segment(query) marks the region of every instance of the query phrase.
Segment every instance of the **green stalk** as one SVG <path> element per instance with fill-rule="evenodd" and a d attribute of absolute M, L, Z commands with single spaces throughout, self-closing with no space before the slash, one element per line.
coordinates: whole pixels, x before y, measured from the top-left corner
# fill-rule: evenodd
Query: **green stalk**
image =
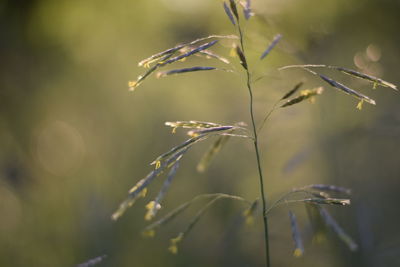
<path fill-rule="evenodd" d="M 249 94 L 250 99 L 250 104 L 249 106 L 250 110 L 251 122 L 253 131 L 254 139 L 253 144 L 254 142 L 254 149 L 255 149 L 257 165 L 259 177 L 260 189 L 262 205 L 262 212 L 264 227 L 264 235 L 265 245 L 266 255 L 265 253 L 266 259 L 266 267 L 271 267 L 270 261 L 269 242 L 268 224 L 267 215 L 266 210 L 267 212 L 266 195 L 264 189 L 264 182 L 259 150 L 258 141 L 257 129 L 254 116 L 253 103 L 253 95 L 251 83 L 251 75 L 247 67 L 246 72 L 246 76 L 247 80 L 246 82 Z M 245 53 L 243 37 L 242 31 L 238 20 L 238 28 L 240 40 L 240 46 L 245 58 Z"/>

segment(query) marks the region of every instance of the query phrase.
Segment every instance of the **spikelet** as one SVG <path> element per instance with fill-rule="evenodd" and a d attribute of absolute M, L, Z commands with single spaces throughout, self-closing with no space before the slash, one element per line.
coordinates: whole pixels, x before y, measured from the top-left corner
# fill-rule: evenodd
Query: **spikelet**
<path fill-rule="evenodd" d="M 228 6 L 226 2 L 224 1 L 223 5 L 224 9 L 225 12 L 231 22 L 235 27 L 236 23 L 231 10 Z"/>
<path fill-rule="evenodd" d="M 230 61 L 227 59 L 209 50 L 202 50 L 204 51 L 201 51 L 197 54 L 196 55 L 200 56 L 204 56 L 208 59 L 212 58 L 215 59 L 216 59 L 226 64 L 230 64 Z"/>
<path fill-rule="evenodd" d="M 170 56 L 176 52 L 186 47 L 191 47 L 199 43 L 213 38 L 224 39 L 238 39 L 238 37 L 234 35 L 210 35 L 210 36 L 199 38 L 190 42 L 185 43 L 176 45 L 175 47 L 167 49 L 167 50 L 157 53 L 153 55 L 148 58 L 144 59 L 137 64 L 140 66 L 147 66 L 152 63 L 158 60 L 162 61 L 166 59 L 162 59 L 161 58 L 165 56 Z"/>
<path fill-rule="evenodd" d="M 358 246 L 354 241 L 341 227 L 333 218 L 328 212 L 326 209 L 320 207 L 320 213 L 326 224 L 326 225 L 330 227 L 333 231 L 348 247 L 351 251 L 356 251 L 358 248 Z"/>
<path fill-rule="evenodd" d="M 264 59 L 278 43 L 282 37 L 282 35 L 280 34 L 276 34 L 274 38 L 270 45 L 267 48 L 262 54 L 260 57 L 260 60 Z"/>
<path fill-rule="evenodd" d="M 166 54 L 164 57 L 146 72 L 138 77 L 136 81 L 132 81 L 128 84 L 130 88 L 129 89 L 130 91 L 134 91 L 142 82 L 156 70 L 159 68 L 172 63 L 186 59 L 186 58 L 206 49 L 214 45 L 219 41 L 215 40 L 210 42 L 209 42 L 192 49 L 189 51 L 176 57 L 170 58 L 173 54 L 173 53 Z M 152 60 L 148 61 L 145 60 L 143 64 L 146 64 Z"/>
<path fill-rule="evenodd" d="M 253 224 L 254 220 L 254 213 L 255 213 L 257 209 L 259 204 L 259 200 L 257 199 L 245 210 L 244 210 L 242 214 L 245 219 L 245 223 L 248 225 L 249 225 Z"/>
<path fill-rule="evenodd" d="M 174 163 L 181 158 L 181 156 L 187 151 L 186 147 L 175 153 L 172 153 L 160 167 L 150 172 L 146 177 L 142 179 L 133 187 L 129 191 L 128 198 L 120 204 L 117 210 L 112 215 L 112 220 L 116 220 L 123 215 L 125 211 L 135 203 L 140 197 L 144 197 L 147 191 L 146 187 L 167 168 L 172 167 L 169 165 Z"/>
<path fill-rule="evenodd" d="M 375 105 L 376 105 L 376 102 L 372 99 L 363 94 L 360 93 L 346 86 L 327 77 L 321 74 L 318 74 L 319 77 L 326 82 L 331 85 L 331 86 L 336 88 L 347 94 L 355 97 L 360 100 L 362 100 L 370 104 Z"/>
<path fill-rule="evenodd" d="M 148 237 L 154 237 L 157 229 L 162 226 L 168 223 L 185 210 L 193 203 L 193 200 L 182 204 L 177 208 L 170 212 L 159 220 L 147 226 L 142 232 L 143 236 Z"/>
<path fill-rule="evenodd" d="M 298 224 L 296 218 L 295 214 L 291 211 L 289 211 L 290 222 L 291 224 L 292 237 L 294 242 L 295 248 L 293 254 L 295 257 L 299 257 L 303 255 L 304 253 L 304 248 L 303 243 L 300 232 Z"/>
<path fill-rule="evenodd" d="M 336 205 L 340 205 L 344 206 L 346 205 L 350 205 L 350 199 L 346 199 L 330 198 L 309 198 L 302 201 L 307 202 L 309 202 L 315 204 L 319 204 Z"/>
<path fill-rule="evenodd" d="M 306 203 L 305 208 L 306 206 L 307 215 L 308 215 L 312 230 L 313 234 L 313 242 L 320 243 L 326 240 L 327 226 L 325 222 L 320 213 L 320 209 L 318 205 L 310 203 Z"/>
<path fill-rule="evenodd" d="M 242 51 L 240 47 L 236 45 L 235 48 L 236 54 L 238 55 L 240 62 L 240 63 L 243 67 L 244 69 L 248 70 L 248 68 L 246 58 Z"/>
<path fill-rule="evenodd" d="M 171 156 L 181 152 L 188 149 L 196 143 L 200 141 L 204 140 L 209 136 L 205 135 L 198 135 L 187 140 L 179 145 L 174 147 L 168 151 L 157 157 L 151 164 L 152 165 L 157 164 L 162 161 L 169 158 Z"/>
<path fill-rule="evenodd" d="M 175 122 L 165 122 L 165 125 L 174 128 L 180 128 L 199 129 L 205 128 L 220 127 L 224 125 L 210 122 L 192 121 L 177 121 Z"/>
<path fill-rule="evenodd" d="M 344 193 L 350 195 L 351 193 L 351 189 L 346 188 L 333 185 L 319 184 L 313 184 L 305 187 L 305 188 L 309 188 L 311 189 L 325 191 L 339 193 Z"/>
<path fill-rule="evenodd" d="M 214 158 L 226 143 L 229 139 L 229 136 L 219 136 L 218 138 L 211 146 L 208 150 L 202 157 L 200 161 L 197 166 L 197 171 L 200 172 L 204 172 L 208 167 L 213 158 Z"/>
<path fill-rule="evenodd" d="M 366 80 L 374 83 L 374 89 L 378 84 L 384 87 L 388 87 L 398 91 L 397 86 L 391 83 L 370 75 L 346 68 L 333 66 L 317 64 L 307 64 L 305 65 L 293 65 L 285 66 L 278 69 L 281 70 L 292 68 L 302 68 L 315 75 L 319 76 L 323 80 L 332 86 L 342 91 L 359 99 L 360 100 L 356 108 L 362 110 L 362 104 L 365 102 L 375 105 L 376 104 L 374 100 L 350 88 L 323 75 L 317 73 L 309 69 L 312 68 L 326 68 L 333 69 L 352 76 L 361 79 Z"/>
<path fill-rule="evenodd" d="M 146 209 L 148 210 L 145 216 L 145 220 L 150 220 L 154 218 L 156 214 L 161 208 L 161 202 L 169 188 L 172 182 L 172 181 L 176 174 L 177 170 L 179 167 L 179 160 L 181 159 L 177 159 L 177 160 L 171 168 L 164 183 L 163 183 L 162 187 L 155 200 L 150 202 L 146 205 Z"/>
<path fill-rule="evenodd" d="M 236 5 L 235 0 L 229 0 L 230 2 L 230 8 L 232 11 L 232 12 L 235 16 L 237 20 L 238 22 L 239 20 L 239 15 L 237 10 L 237 6 Z"/>
<path fill-rule="evenodd" d="M 298 90 L 303 84 L 303 82 L 300 82 L 298 83 L 289 91 L 280 99 L 283 100 L 288 98 L 298 91 Z"/>
<path fill-rule="evenodd" d="M 177 254 L 178 252 L 178 248 L 177 244 L 181 242 L 184 236 L 184 233 L 179 233 L 177 237 L 170 239 L 170 245 L 168 249 L 172 254 Z"/>
<path fill-rule="evenodd" d="M 341 67 L 337 67 L 329 66 L 339 71 L 357 78 L 369 81 L 373 83 L 375 88 L 377 84 L 378 85 L 382 85 L 381 86 L 390 88 L 394 90 L 398 91 L 397 86 L 393 84 L 376 77 L 369 75 L 353 70 Z"/>
<path fill-rule="evenodd" d="M 214 194 L 207 194 L 199 195 L 188 201 L 182 204 L 164 216 L 160 219 L 156 221 L 144 228 L 142 232 L 143 236 L 148 237 L 154 237 L 157 229 L 173 220 L 176 217 L 183 212 L 196 201 L 201 199 L 208 198 L 212 199 L 202 210 L 207 208 L 218 199 L 230 199 L 237 200 L 248 203 L 246 200 L 238 196 L 219 193 Z M 188 228 L 194 227 L 191 223 Z M 187 228 L 184 233 L 188 231 Z"/>
<path fill-rule="evenodd" d="M 235 129 L 235 127 L 233 126 L 222 126 L 218 127 L 214 127 L 205 129 L 193 130 L 189 131 L 187 134 L 192 137 L 196 137 L 202 135 L 213 133 L 229 131 Z"/>
<path fill-rule="evenodd" d="M 218 42 L 218 40 L 214 40 L 214 41 L 209 42 L 192 49 L 186 53 L 183 54 L 172 58 L 163 62 L 159 63 L 159 66 L 164 66 L 186 58 L 197 53 L 206 49 L 214 45 Z"/>
<path fill-rule="evenodd" d="M 169 250 L 171 253 L 176 254 L 178 250 L 177 243 L 181 242 L 198 222 L 206 210 L 214 204 L 219 198 L 217 195 L 216 197 L 212 198 L 208 203 L 199 210 L 193 219 L 186 228 L 183 232 L 179 233 L 177 237 L 170 240 L 171 241 L 170 245 Z"/>
<path fill-rule="evenodd" d="M 83 263 L 77 265 L 74 267 L 89 267 L 94 266 L 100 263 L 106 258 L 107 258 L 107 255 L 101 255 L 103 256 L 99 256 L 95 258 L 89 260 Z"/>
<path fill-rule="evenodd" d="M 239 2 L 243 9 L 243 14 L 246 20 L 249 20 L 251 16 L 255 15 L 254 14 L 251 9 L 251 0 L 244 0 L 246 1 L 241 1 Z"/>
<path fill-rule="evenodd" d="M 188 68 L 169 70 L 169 71 L 158 72 L 156 76 L 157 76 L 157 78 L 169 76 L 169 75 L 180 74 L 189 72 L 204 71 L 212 70 L 216 70 L 218 68 L 212 67 L 205 67 L 198 66 L 194 67 Z"/>
<path fill-rule="evenodd" d="M 308 90 L 302 90 L 300 96 L 294 98 L 289 100 L 284 104 L 280 107 L 287 107 L 301 102 L 307 99 L 309 99 L 315 96 L 322 94 L 323 90 L 323 87 L 319 87 L 314 89 Z"/>

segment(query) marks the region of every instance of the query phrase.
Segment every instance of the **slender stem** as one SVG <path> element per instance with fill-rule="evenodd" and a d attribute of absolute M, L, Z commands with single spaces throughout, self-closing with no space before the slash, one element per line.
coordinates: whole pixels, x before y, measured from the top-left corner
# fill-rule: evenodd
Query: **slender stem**
<path fill-rule="evenodd" d="M 250 113 L 252 126 L 253 130 L 254 140 L 253 140 L 256 156 L 258 172 L 259 175 L 260 189 L 262 203 L 264 230 L 265 248 L 266 252 L 265 257 L 266 255 L 266 267 L 271 267 L 270 260 L 269 243 L 268 222 L 266 214 L 267 206 L 266 199 L 266 195 L 264 189 L 264 182 L 259 150 L 258 141 L 257 129 L 254 116 L 253 103 L 253 96 L 251 82 L 251 75 L 247 67 L 246 72 L 247 86 L 250 98 Z M 244 40 L 241 28 L 238 21 L 238 28 L 240 40 L 240 44 L 244 57 L 245 55 Z"/>
<path fill-rule="evenodd" d="M 275 102 L 273 106 L 266 115 L 263 120 L 258 129 L 258 132 L 260 132 L 264 126 L 266 122 L 271 115 L 276 109 L 277 104 L 280 102 L 280 98 L 277 102 Z"/>

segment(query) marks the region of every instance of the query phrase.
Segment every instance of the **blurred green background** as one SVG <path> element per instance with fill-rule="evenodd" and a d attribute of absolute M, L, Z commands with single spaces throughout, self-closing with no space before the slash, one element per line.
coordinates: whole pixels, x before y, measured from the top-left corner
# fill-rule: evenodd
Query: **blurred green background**
<path fill-rule="evenodd" d="M 111 222 L 110 215 L 127 195 L 127 190 L 153 168 L 148 165 L 156 156 L 187 138 L 181 130 L 173 136 L 164 121 L 197 120 L 231 123 L 239 121 L 249 122 L 248 95 L 239 64 L 233 63 L 239 74 L 220 72 L 203 72 L 159 79 L 149 78 L 133 93 L 128 91 L 127 83 L 144 71 L 137 66 L 138 61 L 178 43 L 213 34 L 230 34 L 235 32 L 222 9 L 222 0 L 122 0 L 118 1 L 92 0 L 81 1 L 71 0 L 1 0 L 0 5 L 1 28 L 0 51 L 0 266 L 72 266 L 103 254 L 109 255 L 99 266 L 262 266 L 264 258 L 261 216 L 252 227 L 240 224 L 240 215 L 245 205 L 224 199 L 206 214 L 182 243 L 178 255 L 168 253 L 169 240 L 185 227 L 199 207 L 194 207 L 157 233 L 154 239 L 142 239 L 140 232 L 146 224 L 143 218 L 145 204 L 158 192 L 162 178 L 150 186 L 148 199 L 140 201 L 117 222 Z M 328 208 L 330 212 L 359 245 L 358 252 L 352 252 L 331 232 L 322 243 L 313 242 L 306 213 L 302 205 L 292 206 L 303 232 L 306 252 L 302 258 L 292 258 L 293 245 L 286 206 L 274 211 L 270 217 L 272 266 L 399 266 L 400 243 L 398 206 L 400 131 L 399 94 L 387 88 L 372 89 L 371 84 L 329 71 L 326 74 L 374 98 L 378 106 L 364 105 L 362 112 L 356 109 L 357 100 L 328 87 L 319 80 L 300 70 L 276 71 L 282 65 L 308 63 L 337 65 L 360 70 L 399 84 L 400 36 L 398 32 L 400 4 L 398 0 L 349 1 L 345 0 L 253 0 L 256 16 L 244 25 L 251 62 L 255 75 L 268 74 L 255 87 L 255 108 L 259 119 L 283 93 L 303 79 L 307 88 L 324 85 L 325 93 L 313 104 L 303 103 L 275 113 L 260 136 L 269 202 L 292 188 L 312 183 L 328 183 L 353 188 L 352 206 Z M 198 194 L 216 192 L 235 194 L 253 200 L 258 197 L 259 189 L 252 144 L 245 140 L 231 140 L 205 174 L 195 172 L 196 163 L 207 148 L 206 144 L 197 145 L 184 159 L 165 200 L 161 215 Z M 257 58 L 277 32 L 285 37 L 262 63 Z M 226 67 L 221 63 L 194 58 L 183 64 Z M 218 53 L 229 57 L 229 42 L 224 41 L 215 48 Z"/>

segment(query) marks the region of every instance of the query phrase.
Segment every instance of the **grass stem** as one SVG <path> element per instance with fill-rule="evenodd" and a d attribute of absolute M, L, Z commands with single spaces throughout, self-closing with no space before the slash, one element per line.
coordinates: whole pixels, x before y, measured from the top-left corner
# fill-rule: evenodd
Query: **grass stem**
<path fill-rule="evenodd" d="M 266 261 L 266 267 L 271 267 L 270 260 L 269 244 L 268 221 L 266 214 L 267 208 L 266 198 L 266 194 L 264 190 L 264 182 L 260 156 L 258 141 L 257 129 L 254 116 L 253 101 L 253 93 L 251 83 L 251 75 L 248 68 L 246 68 L 246 82 L 249 94 L 250 99 L 250 104 L 249 104 L 251 120 L 252 127 L 254 138 L 253 142 L 256 156 L 257 166 L 259 178 L 260 186 L 260 190 L 262 206 L 262 212 L 264 228 L 265 251 Z M 239 32 L 240 46 L 244 56 L 246 55 L 244 45 L 244 38 L 241 27 L 238 21 L 237 26 Z"/>

